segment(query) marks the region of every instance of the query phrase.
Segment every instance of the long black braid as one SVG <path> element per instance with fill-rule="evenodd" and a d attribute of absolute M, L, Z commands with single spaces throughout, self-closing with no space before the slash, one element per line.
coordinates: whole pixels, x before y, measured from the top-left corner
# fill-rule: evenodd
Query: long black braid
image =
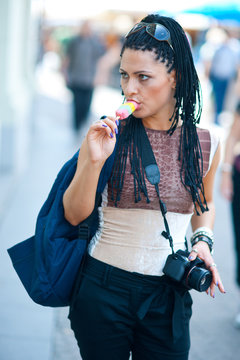
<path fill-rule="evenodd" d="M 124 125 L 120 127 L 121 135 L 118 140 L 116 152 L 116 157 L 115 164 L 111 178 L 112 192 L 112 198 L 115 202 L 115 206 L 117 206 L 117 203 L 120 199 L 123 186 L 126 166 L 128 154 L 130 159 L 131 169 L 131 173 L 133 174 L 134 182 L 134 188 L 135 202 L 141 201 L 141 191 L 145 196 L 148 203 L 150 202 L 145 181 L 144 170 L 141 160 L 141 156 L 140 155 L 141 151 L 140 136 L 140 125 L 141 119 L 137 119 L 131 114 L 127 120 L 126 120 Z M 116 195 L 114 199 L 114 189 L 116 189 Z"/>
<path fill-rule="evenodd" d="M 200 120 L 202 109 L 202 97 L 199 79 L 194 64 L 190 46 L 187 38 L 182 28 L 174 19 L 154 14 L 146 16 L 142 21 L 146 23 L 159 23 L 163 25 L 170 31 L 172 44 L 174 51 L 170 48 L 168 43 L 164 41 L 158 41 L 148 34 L 144 28 L 126 38 L 122 46 L 121 57 L 126 48 L 145 51 L 154 51 L 156 55 L 156 59 L 164 63 L 167 67 L 169 74 L 174 68 L 176 73 L 176 87 L 175 96 L 176 102 L 174 111 L 170 119 L 170 127 L 168 131 L 170 137 L 173 133 L 178 125 L 179 117 L 182 121 L 179 151 L 179 161 L 181 161 L 181 169 L 180 173 L 181 181 L 186 189 L 191 195 L 195 208 L 196 213 L 199 215 L 197 204 L 200 208 L 202 213 L 208 209 L 204 193 L 203 182 L 203 160 L 200 142 L 198 137 L 196 125 Z M 127 121 L 126 126 L 123 126 L 116 151 L 116 159 L 111 180 L 112 187 L 116 189 L 115 206 L 120 199 L 124 180 L 127 157 L 129 153 L 131 165 L 131 169 L 134 179 L 135 201 L 141 200 L 140 192 L 144 193 L 148 203 L 149 201 L 145 181 L 144 173 L 139 156 L 141 149 L 139 148 L 138 133 L 139 121 L 131 115 Z M 200 195 L 202 193 L 203 202 Z"/>

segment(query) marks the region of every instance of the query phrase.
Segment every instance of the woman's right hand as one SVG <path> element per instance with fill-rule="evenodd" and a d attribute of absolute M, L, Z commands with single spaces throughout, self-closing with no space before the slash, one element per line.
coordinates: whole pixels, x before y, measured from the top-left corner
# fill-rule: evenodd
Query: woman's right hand
<path fill-rule="evenodd" d="M 116 117 L 105 117 L 91 125 L 87 134 L 86 140 L 87 146 L 88 157 L 91 162 L 96 163 L 104 163 L 106 160 L 112 153 L 114 149 L 116 141 L 116 135 L 118 132 L 118 127 L 117 125 L 118 121 Z"/>
<path fill-rule="evenodd" d="M 92 213 L 95 204 L 96 192 L 100 172 L 106 160 L 113 152 L 116 142 L 116 135 L 118 131 L 115 117 L 107 117 L 99 121 L 98 121 L 91 126 L 82 144 L 79 154 L 77 168 L 74 176 L 69 186 L 65 192 L 63 197 L 64 215 L 67 221 L 73 225 L 77 225 L 88 217 Z"/>

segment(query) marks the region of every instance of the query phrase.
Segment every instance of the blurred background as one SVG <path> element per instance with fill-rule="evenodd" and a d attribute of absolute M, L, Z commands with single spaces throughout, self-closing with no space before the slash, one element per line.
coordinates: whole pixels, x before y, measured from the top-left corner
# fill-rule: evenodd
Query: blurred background
<path fill-rule="evenodd" d="M 67 309 L 49 309 L 34 304 L 28 297 L 11 265 L 6 249 L 33 234 L 37 215 L 61 166 L 80 146 L 90 124 L 104 114 L 114 115 L 115 110 L 123 100 L 120 89 L 119 64 L 119 54 L 123 38 L 127 31 L 146 14 L 154 12 L 173 17 L 182 25 L 188 35 L 203 91 L 203 112 L 201 126 L 210 128 L 220 137 L 223 150 L 240 96 L 240 3 L 236 0 L 194 0 L 183 0 L 177 4 L 170 0 L 166 3 L 153 0 L 137 3 L 124 0 L 117 2 L 103 0 L 98 3 L 89 0 L 84 3 L 76 0 L 2 0 L 0 4 L 0 250 L 0 360 L 72 360 L 80 358 L 67 318 Z M 229 202 L 222 197 L 219 190 L 220 173 L 219 169 L 215 186 L 215 199 L 217 211 L 215 229 L 216 244 L 215 257 L 227 291 L 226 295 L 217 294 L 214 300 L 204 294 L 193 294 L 194 300 L 192 327 L 192 344 L 190 359 L 228 360 L 235 359 L 239 350 L 240 331 L 233 320 L 240 309 L 240 293 L 235 281 L 235 254 Z M 221 51 L 222 57 L 218 64 L 226 78 L 226 88 L 217 92 L 211 77 L 217 52 L 225 43 L 229 44 L 228 50 Z M 80 108 L 79 99 L 84 99 L 84 108 Z M 79 122 L 79 111 L 85 115 Z"/>

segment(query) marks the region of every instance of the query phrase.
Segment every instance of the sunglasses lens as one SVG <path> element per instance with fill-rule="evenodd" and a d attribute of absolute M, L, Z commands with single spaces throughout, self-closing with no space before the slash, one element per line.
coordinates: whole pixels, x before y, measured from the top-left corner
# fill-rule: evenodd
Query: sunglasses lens
<path fill-rule="evenodd" d="M 152 23 L 148 23 L 140 22 L 133 27 L 126 36 L 126 38 L 132 34 L 137 32 L 143 28 L 145 28 L 147 33 L 157 40 L 160 41 L 167 41 L 168 43 L 172 49 L 173 50 L 171 43 L 170 33 L 166 27 L 160 24 Z"/>
<path fill-rule="evenodd" d="M 158 40 L 162 40 L 162 41 L 171 39 L 170 38 L 170 35 L 168 31 L 165 27 L 163 27 L 160 25 L 154 24 L 150 24 L 150 27 L 148 24 L 147 29 L 147 31 L 154 37 Z"/>
<path fill-rule="evenodd" d="M 127 37 L 136 32 L 137 32 L 143 28 L 145 26 L 141 23 L 139 23 L 135 25 L 129 32 L 126 36 Z"/>

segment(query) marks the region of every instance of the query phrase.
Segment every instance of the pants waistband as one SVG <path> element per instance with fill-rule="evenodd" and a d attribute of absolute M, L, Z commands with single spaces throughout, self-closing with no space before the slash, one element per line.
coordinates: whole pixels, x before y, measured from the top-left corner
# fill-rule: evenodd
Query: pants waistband
<path fill-rule="evenodd" d="M 170 280 L 164 275 L 163 276 L 147 275 L 139 273 L 134 272 L 130 272 L 113 266 L 96 259 L 89 255 L 87 255 L 83 268 L 83 274 L 88 275 L 92 275 L 98 280 L 102 279 L 106 282 L 110 279 L 115 282 L 121 283 L 125 288 L 130 286 L 135 287 L 142 287 L 150 289 L 155 289 L 159 284 L 164 283 L 169 283 Z"/>

